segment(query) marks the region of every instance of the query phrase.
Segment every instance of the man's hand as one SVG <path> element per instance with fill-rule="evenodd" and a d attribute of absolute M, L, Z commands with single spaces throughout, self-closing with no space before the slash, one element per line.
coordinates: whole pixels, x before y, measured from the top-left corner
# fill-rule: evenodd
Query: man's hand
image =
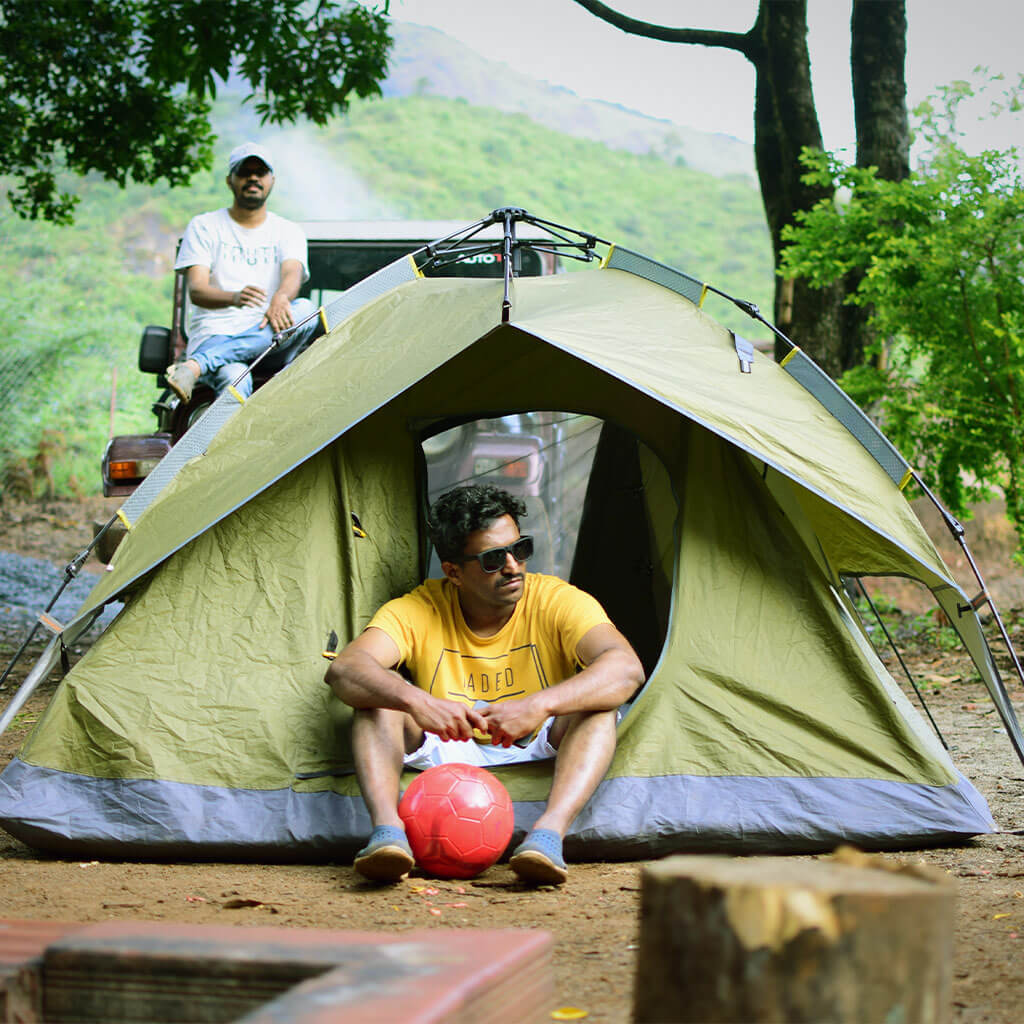
<path fill-rule="evenodd" d="M 235 293 L 235 298 L 233 305 L 240 307 L 249 307 L 262 308 L 266 301 L 266 295 L 264 291 L 256 286 L 248 285 Z"/>
<path fill-rule="evenodd" d="M 416 694 L 421 698 L 412 702 L 409 713 L 417 725 L 425 732 L 437 734 L 442 740 L 472 740 L 474 728 L 487 733 L 488 727 L 483 715 L 476 711 L 472 707 L 461 702 L 434 697 L 422 690 L 416 690 Z"/>
<path fill-rule="evenodd" d="M 290 301 L 286 295 L 278 290 L 271 299 L 269 305 L 259 326 L 262 327 L 269 323 L 274 332 L 278 333 L 292 326 L 294 322 Z"/>
<path fill-rule="evenodd" d="M 294 325 L 291 307 L 291 302 L 298 296 L 304 275 L 303 265 L 298 259 L 287 259 L 282 262 L 279 288 L 271 298 L 268 308 L 259 326 L 262 327 L 269 323 L 274 332 L 278 333 Z"/>
<path fill-rule="evenodd" d="M 535 695 L 530 697 L 511 699 L 495 702 L 481 712 L 486 724 L 483 729 L 490 734 L 493 745 L 499 745 L 507 748 L 520 738 L 531 735 L 548 718 L 548 712 L 539 703 Z"/>
<path fill-rule="evenodd" d="M 443 740 L 472 739 L 474 729 L 487 732 L 487 724 L 483 716 L 465 703 L 435 697 L 408 682 L 392 668 L 399 662 L 400 653 L 394 641 L 382 630 L 370 627 L 341 651 L 328 667 L 325 680 L 339 699 L 355 708 L 387 708 L 406 712 L 421 730 L 438 735 Z"/>

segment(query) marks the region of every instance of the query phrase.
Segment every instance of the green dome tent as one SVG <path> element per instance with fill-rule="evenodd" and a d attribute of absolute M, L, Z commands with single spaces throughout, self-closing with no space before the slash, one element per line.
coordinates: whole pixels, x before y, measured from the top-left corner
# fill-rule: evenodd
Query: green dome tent
<path fill-rule="evenodd" d="M 124 608 L 62 683 L 25 747 L 0 777 L 0 825 L 40 849 L 85 855 L 300 859 L 349 856 L 371 830 L 350 766 L 346 709 L 323 684 L 325 636 L 357 636 L 379 604 L 415 585 L 428 569 L 422 439 L 448 426 L 482 418 L 552 409 L 595 417 L 603 424 L 580 503 L 571 578 L 597 596 L 646 661 L 650 679 L 623 717 L 612 769 L 567 838 L 566 853 L 576 859 L 642 857 L 678 850 L 811 851 L 848 841 L 870 848 L 946 842 L 993 829 L 986 802 L 960 773 L 877 658 L 840 577 L 898 574 L 930 587 L 966 641 L 1019 752 L 1024 744 L 975 614 L 904 498 L 906 463 L 798 349 L 788 366 L 774 363 L 700 311 L 700 283 L 616 248 L 601 269 L 511 282 L 418 277 L 412 261 L 395 265 L 324 311 L 329 333 L 241 406 L 227 393 L 122 510 L 130 529 L 110 568 L 63 636 L 71 644 L 108 601 L 123 599 Z M 518 834 L 536 819 L 548 791 L 550 764 L 499 769 L 515 803 Z"/>

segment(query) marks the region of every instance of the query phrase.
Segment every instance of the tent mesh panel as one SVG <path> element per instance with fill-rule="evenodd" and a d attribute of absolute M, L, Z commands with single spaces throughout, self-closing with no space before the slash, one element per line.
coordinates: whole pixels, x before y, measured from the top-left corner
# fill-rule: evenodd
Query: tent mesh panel
<path fill-rule="evenodd" d="M 404 256 L 375 272 L 350 288 L 342 295 L 324 308 L 327 330 L 331 330 L 367 303 L 399 285 L 416 279 L 417 275 L 415 264 L 411 256 Z"/>
<path fill-rule="evenodd" d="M 908 464 L 868 417 L 838 386 L 833 380 L 799 349 L 795 349 L 782 367 L 823 405 L 835 418 L 847 428 L 897 485 L 901 483 L 909 468 Z"/>
<path fill-rule="evenodd" d="M 643 255 L 616 245 L 611 249 L 605 262 L 605 267 L 624 271 L 649 280 L 682 295 L 698 306 L 704 290 L 704 283 L 682 272 L 653 260 Z"/>
<path fill-rule="evenodd" d="M 178 442 L 122 506 L 122 512 L 129 523 L 134 524 L 147 507 L 190 459 L 205 452 L 211 440 L 239 407 L 237 399 L 229 392 L 224 392 Z M 414 262 L 407 255 L 383 268 L 349 289 L 340 297 L 324 309 L 328 331 L 373 299 L 398 285 L 415 279 L 417 274 Z"/>
<path fill-rule="evenodd" d="M 134 524 L 142 513 L 188 461 L 205 452 L 211 440 L 240 406 L 236 397 L 230 391 L 224 391 L 214 402 L 128 498 L 122 507 L 121 511 L 130 524 Z"/>

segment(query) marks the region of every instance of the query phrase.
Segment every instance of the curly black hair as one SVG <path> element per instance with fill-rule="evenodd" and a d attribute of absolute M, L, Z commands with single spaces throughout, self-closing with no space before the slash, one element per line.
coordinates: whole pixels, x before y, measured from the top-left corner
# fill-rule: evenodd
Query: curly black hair
<path fill-rule="evenodd" d="M 520 517 L 527 515 L 525 503 L 499 487 L 487 483 L 454 488 L 438 498 L 428 513 L 427 526 L 431 540 L 441 561 L 456 562 L 462 558 L 468 536 L 472 533 L 486 528 L 497 519 L 506 515 L 511 516 L 518 527 Z"/>

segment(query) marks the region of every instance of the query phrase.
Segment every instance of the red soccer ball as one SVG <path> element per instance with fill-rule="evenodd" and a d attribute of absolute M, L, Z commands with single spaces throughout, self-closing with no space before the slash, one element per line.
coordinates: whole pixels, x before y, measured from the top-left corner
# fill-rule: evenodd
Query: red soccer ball
<path fill-rule="evenodd" d="M 436 877 L 466 879 L 475 877 L 497 861 L 510 841 L 514 826 L 514 811 L 511 799 L 503 784 L 491 773 L 477 766 L 453 763 L 433 767 L 422 772 L 410 785 L 403 795 L 398 810 L 404 823 L 411 848 L 419 866 Z"/>

